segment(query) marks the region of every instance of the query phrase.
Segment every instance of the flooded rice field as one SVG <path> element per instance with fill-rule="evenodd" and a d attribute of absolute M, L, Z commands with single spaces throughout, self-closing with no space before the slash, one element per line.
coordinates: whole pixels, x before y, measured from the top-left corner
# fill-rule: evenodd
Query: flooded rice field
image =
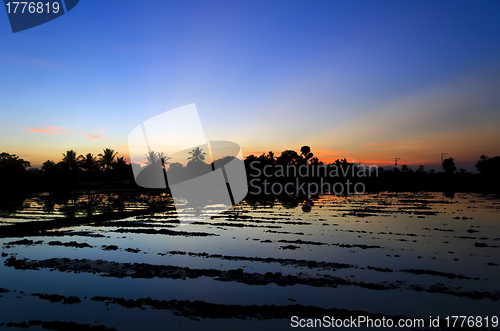
<path fill-rule="evenodd" d="M 48 203 L 44 197 L 28 198 L 10 209 L 2 208 L 0 234 L 1 255 L 0 272 L 0 328 L 19 327 L 33 329 L 71 330 L 75 329 L 158 330 L 235 328 L 246 330 L 271 330 L 292 329 L 291 318 L 358 317 L 404 319 L 421 318 L 426 320 L 425 327 L 413 329 L 439 329 L 428 324 L 428 319 L 439 317 L 443 329 L 446 316 L 489 317 L 490 324 L 482 329 L 500 329 L 490 321 L 500 314 L 500 200 L 494 196 L 458 193 L 453 197 L 445 197 L 440 193 L 385 193 L 345 197 L 327 195 L 305 202 L 291 198 L 254 199 L 244 201 L 231 209 L 210 219 L 190 224 L 179 224 L 174 207 L 143 210 L 148 198 L 99 197 L 98 208 L 84 196 L 68 201 Z M 115 216 L 93 223 L 51 227 L 20 234 L 7 230 L 22 223 L 40 223 L 91 215 L 107 215 L 111 213 Z M 152 201 L 159 206 L 171 203 L 167 197 L 161 196 Z M 127 217 L 126 211 L 138 213 Z"/>

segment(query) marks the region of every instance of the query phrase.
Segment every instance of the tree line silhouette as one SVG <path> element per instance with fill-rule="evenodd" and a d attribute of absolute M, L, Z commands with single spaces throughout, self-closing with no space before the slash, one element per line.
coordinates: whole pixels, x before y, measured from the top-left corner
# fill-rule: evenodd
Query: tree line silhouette
<path fill-rule="evenodd" d="M 433 170 L 427 171 L 423 165 L 414 170 L 405 165 L 391 169 L 383 168 L 367 168 L 359 164 L 350 163 L 345 159 L 338 159 L 332 163 L 327 164 L 315 157 L 309 146 L 302 146 L 299 152 L 292 150 L 286 150 L 277 155 L 271 151 L 257 156 L 248 154 L 244 162 L 249 181 L 255 178 L 267 179 L 270 183 L 290 181 L 294 177 L 300 177 L 301 182 L 317 182 L 322 178 L 328 182 L 355 180 L 365 183 L 370 191 L 390 190 L 413 191 L 423 190 L 434 191 L 479 191 L 498 192 L 500 183 L 500 156 L 490 158 L 482 154 L 475 166 L 479 173 L 473 174 L 461 168 L 458 172 L 453 158 L 443 159 L 443 171 L 437 172 Z M 62 154 L 62 159 L 58 162 L 49 159 L 43 163 L 41 169 L 32 168 L 30 162 L 16 155 L 4 152 L 0 154 L 0 190 L 47 189 L 56 189 L 128 187 L 136 188 L 131 165 L 124 157 L 117 157 L 117 152 L 110 148 L 106 148 L 96 156 L 91 153 L 80 155 L 72 149 Z M 206 153 L 199 146 L 188 152 L 187 165 L 177 162 L 169 163 L 170 156 L 164 153 L 152 151 L 145 155 L 146 166 L 161 167 L 165 173 L 174 174 L 179 181 L 195 174 L 200 175 L 212 170 L 213 165 L 206 160 Z M 276 169 L 285 167 L 290 171 L 282 176 L 274 176 Z M 329 175 L 335 167 L 338 175 L 333 178 Z M 309 170 L 306 175 L 296 175 L 305 168 Z M 223 158 L 223 164 L 229 162 L 233 157 Z M 322 173 L 315 172 L 314 169 L 323 169 Z M 371 172 L 370 177 L 366 171 Z M 269 173 L 273 176 L 265 176 Z"/>
<path fill-rule="evenodd" d="M 48 188 L 46 189 L 57 188 L 63 189 L 68 188 L 73 188 L 77 185 L 87 184 L 89 187 L 91 183 L 102 182 L 108 186 L 114 181 L 120 184 L 125 181 L 133 180 L 131 167 L 124 157 L 117 157 L 117 152 L 110 148 L 105 148 L 102 153 L 96 156 L 90 152 L 85 155 L 79 155 L 75 150 L 70 150 L 62 154 L 62 160 L 56 163 L 52 160 L 48 160 L 43 163 L 41 169 L 31 168 L 30 162 L 20 158 L 17 155 L 4 152 L 0 154 L 0 189 Z"/>

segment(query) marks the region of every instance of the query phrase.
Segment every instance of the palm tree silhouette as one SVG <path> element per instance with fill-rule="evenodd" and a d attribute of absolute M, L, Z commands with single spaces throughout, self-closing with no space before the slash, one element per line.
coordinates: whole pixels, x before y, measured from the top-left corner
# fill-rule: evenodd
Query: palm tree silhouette
<path fill-rule="evenodd" d="M 69 170 L 70 170 L 74 172 L 78 170 L 80 165 L 79 160 L 80 162 L 80 157 L 77 157 L 77 153 L 73 150 L 69 150 L 64 154 L 63 152 L 63 157 L 62 162 L 66 164 Z"/>
<path fill-rule="evenodd" d="M 191 156 L 186 159 L 190 161 L 188 162 L 204 162 L 206 153 L 199 147 L 195 147 L 194 149 L 187 153 L 191 155 Z"/>
<path fill-rule="evenodd" d="M 273 166 L 276 162 L 275 155 L 272 151 L 269 151 L 268 154 L 267 158 L 268 158 L 272 165 L 273 163 Z"/>
<path fill-rule="evenodd" d="M 312 158 L 314 155 L 315 154 L 311 153 L 311 150 L 309 146 L 302 146 L 300 150 L 301 154 L 304 158 L 306 160 L 306 164 L 310 163 L 307 161 Z"/>
<path fill-rule="evenodd" d="M 144 155 L 146 156 L 148 165 L 151 164 L 157 163 L 158 162 L 162 162 L 163 164 L 167 164 L 170 162 L 166 162 L 172 158 L 165 153 L 163 152 L 157 152 L 151 151 Z"/>
<path fill-rule="evenodd" d="M 96 157 L 91 153 L 89 153 L 85 155 L 87 156 L 80 155 L 79 159 L 80 159 L 79 163 L 81 168 L 87 171 L 87 183 L 89 187 L 90 185 L 91 175 L 93 171 L 98 169 L 99 164 Z"/>
<path fill-rule="evenodd" d="M 110 180 L 110 173 L 109 173 L 116 156 L 118 153 L 113 150 L 114 149 L 108 148 L 103 149 L 103 153 L 97 154 L 100 158 L 98 162 L 99 162 L 100 166 L 105 170 L 108 183 Z"/>
<path fill-rule="evenodd" d="M 112 149 L 110 148 L 107 148 L 103 149 L 103 153 L 98 154 L 99 158 L 100 156 L 99 162 L 102 167 L 107 171 L 109 171 L 114 161 L 117 154 L 119 154 Z"/>
<path fill-rule="evenodd" d="M 113 164 L 113 170 L 117 172 L 117 174 L 119 177 L 120 184 L 121 184 L 125 170 L 127 165 L 126 163 L 126 159 L 124 157 L 120 157 L 116 159 L 116 160 Z"/>
<path fill-rule="evenodd" d="M 54 171 L 56 165 L 55 162 L 54 162 L 50 160 L 46 160 L 42 165 L 42 171 L 46 172 L 48 174 Z"/>
<path fill-rule="evenodd" d="M 42 170 L 46 175 L 46 177 L 48 181 L 49 188 L 53 187 L 52 186 L 52 183 L 56 169 L 56 165 L 54 161 L 48 160 L 42 164 Z"/>

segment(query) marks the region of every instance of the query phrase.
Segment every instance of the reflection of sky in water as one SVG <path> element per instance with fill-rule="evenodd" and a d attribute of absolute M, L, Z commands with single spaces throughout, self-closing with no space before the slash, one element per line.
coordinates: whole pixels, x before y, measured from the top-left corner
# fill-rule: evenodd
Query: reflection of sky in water
<path fill-rule="evenodd" d="M 241 268 L 250 273 L 280 272 L 285 275 L 296 275 L 302 272 L 318 278 L 325 274 L 354 280 L 374 283 L 402 281 L 422 285 L 441 284 L 462 291 L 500 291 L 500 266 L 491 266 L 487 263 L 500 264 L 498 254 L 500 243 L 499 202 L 479 195 L 456 194 L 455 199 L 443 198 L 441 194 L 427 193 L 414 195 L 404 194 L 383 194 L 344 198 L 328 196 L 315 200 L 311 212 L 303 213 L 301 201 L 296 208 L 283 208 L 291 202 L 275 202 L 274 206 L 240 204 L 231 210 L 201 224 L 178 225 L 172 222 L 175 213 L 162 213 L 154 216 L 134 217 L 125 221 L 140 221 L 157 227 L 126 227 L 109 223 L 94 227 L 88 226 L 68 228 L 75 231 L 89 231 L 102 234 L 107 238 L 80 236 L 48 237 L 29 237 L 34 241 L 43 240 L 45 244 L 32 246 L 21 245 L 2 249 L 7 253 L 17 253 L 17 258 L 44 259 L 59 257 L 139 263 L 226 270 Z M 108 278 L 86 273 L 66 273 L 46 270 L 30 271 L 16 270 L 0 264 L 0 285 L 6 288 L 34 292 L 92 297 L 96 295 L 131 298 L 149 297 L 161 300 L 202 300 L 215 303 L 250 305 L 278 304 L 282 305 L 293 304 L 287 299 L 294 298 L 297 304 L 381 312 L 386 314 L 427 317 L 431 315 L 495 315 L 499 310 L 500 304 L 489 299 L 475 300 L 448 295 L 397 289 L 378 291 L 352 286 L 340 286 L 336 288 L 314 287 L 304 285 L 280 286 L 273 284 L 262 286 L 251 286 L 234 282 L 221 282 L 205 277 L 185 280 L 157 279 Z M 322 261 L 352 264 L 353 268 L 330 270 L 263 262 L 237 261 L 184 255 L 158 254 L 179 251 L 237 256 Z M 117 229 L 148 229 L 212 233 L 218 236 L 192 237 L 140 233 L 112 232 Z M 398 272 L 403 269 L 423 269 L 463 275 L 481 280 L 458 279 Z M 52 240 L 84 242 L 96 247 L 90 248 L 76 248 L 46 245 Z M 34 304 L 48 310 L 53 309 L 50 303 L 35 300 Z M 103 251 L 100 245 L 118 245 L 119 251 Z M 396 272 L 380 272 L 366 269 L 368 266 L 392 269 Z M 88 302 L 86 307 L 99 311 L 99 304 Z M 124 251 L 128 247 L 142 250 L 136 254 Z M 134 317 L 147 313 L 128 310 Z M 297 250 L 282 249 L 288 245 L 295 245 Z M 355 245 L 379 246 L 379 248 L 362 248 Z M 153 322 L 162 313 L 151 313 Z M 112 319 L 113 313 L 98 312 Z M 476 247 L 475 243 L 483 243 L 489 247 Z M 0 242 L 5 243 L 15 239 L 3 238 Z M 306 242 L 316 242 L 324 245 L 313 245 Z M 243 223 L 244 227 L 229 226 Z M 0 302 L 4 305 L 8 294 Z M 297 239 L 307 243 L 294 243 Z M 343 244 L 355 246 L 342 248 Z M 17 300 L 33 300 L 29 297 Z"/>

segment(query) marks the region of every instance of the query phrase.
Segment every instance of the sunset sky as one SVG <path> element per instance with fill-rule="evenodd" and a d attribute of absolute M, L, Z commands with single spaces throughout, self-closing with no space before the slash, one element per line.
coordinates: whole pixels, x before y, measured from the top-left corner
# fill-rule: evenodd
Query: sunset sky
<path fill-rule="evenodd" d="M 300 150 L 301 145 L 309 145 L 317 157 L 328 162 L 340 158 L 385 166 L 394 163 L 394 157 L 401 157 L 399 164 L 437 168 L 442 151 L 454 158 L 458 168 L 472 169 L 480 155 L 500 156 L 500 0 L 429 0 L 407 1 L 396 0 L 256 1 L 82 0 L 72 11 L 53 21 L 26 31 L 12 34 L 6 11 L 0 10 L 0 151 L 16 154 L 38 166 L 48 159 L 59 161 L 66 150 L 75 149 L 79 154 L 96 153 L 109 146 L 127 157 L 128 133 L 140 123 L 165 111 L 195 102 L 208 140 L 232 140 L 240 144 L 244 155 L 289 149 Z"/>

